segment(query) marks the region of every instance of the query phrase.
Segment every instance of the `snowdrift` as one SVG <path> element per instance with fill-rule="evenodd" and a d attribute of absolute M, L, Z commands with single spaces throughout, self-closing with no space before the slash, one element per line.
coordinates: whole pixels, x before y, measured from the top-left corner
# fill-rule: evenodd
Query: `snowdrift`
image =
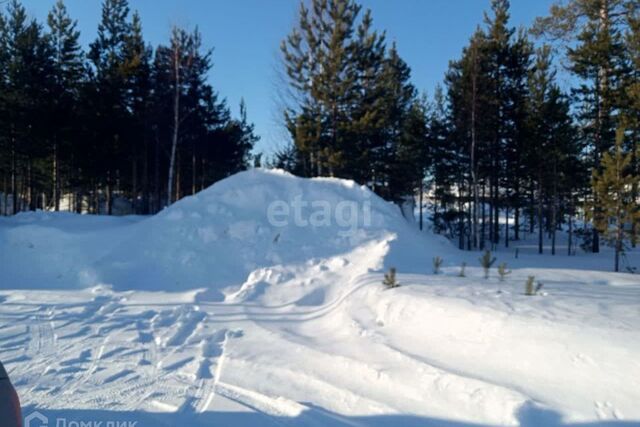
<path fill-rule="evenodd" d="M 260 290 L 260 283 L 285 281 L 289 275 L 277 272 L 279 265 L 312 265 L 316 262 L 349 262 L 330 259 L 346 255 L 359 248 L 381 248 L 371 252 L 365 268 L 378 269 L 392 265 L 412 271 L 423 264 L 426 272 L 430 268 L 431 256 L 451 250 L 449 242 L 435 236 L 417 236 L 396 205 L 386 202 L 367 189 L 351 181 L 325 178 L 311 179 L 298 178 L 284 172 L 257 169 L 234 175 L 193 196 L 185 198 L 156 215 L 146 219 L 131 217 L 122 219 L 98 217 L 86 218 L 87 227 L 79 229 L 73 215 L 44 213 L 20 215 L 16 219 L 22 226 L 0 227 L 0 268 L 7 273 L 4 288 L 38 287 L 53 288 L 81 287 L 107 283 L 118 290 L 140 289 L 149 290 L 183 290 L 197 288 L 210 289 L 210 298 L 223 298 L 219 290 L 227 289 L 226 294 L 237 292 L 242 284 Z M 111 229 L 110 224 L 129 220 L 130 226 Z"/>

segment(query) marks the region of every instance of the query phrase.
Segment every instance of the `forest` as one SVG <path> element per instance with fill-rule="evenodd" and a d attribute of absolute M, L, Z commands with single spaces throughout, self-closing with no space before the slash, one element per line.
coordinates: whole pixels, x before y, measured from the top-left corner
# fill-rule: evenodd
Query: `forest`
<path fill-rule="evenodd" d="M 294 96 L 284 115 L 294 144 L 277 154 L 277 164 L 304 176 L 335 175 L 365 183 L 386 199 L 398 202 L 419 198 L 421 229 L 424 221 L 423 202 L 427 197 L 435 230 L 455 240 L 461 250 L 493 249 L 521 238 L 524 233 L 538 233 L 538 252 L 543 253 L 545 238 L 551 239 L 550 252 L 556 255 L 556 233 L 565 228 L 569 234 L 568 255 L 574 254 L 578 245 L 589 252 L 599 252 L 601 239 L 616 249 L 616 268 L 627 244 L 635 247 L 640 216 L 638 197 L 639 178 L 640 96 L 640 3 L 636 0 L 573 0 L 555 4 L 547 16 L 538 18 L 530 29 L 510 26 L 509 0 L 492 0 L 488 11 L 458 58 L 451 60 L 442 84 L 428 98 L 412 85 L 409 66 L 399 57 L 396 45 L 386 43 L 386 33 L 373 31 L 371 11 L 363 12 L 356 2 L 316 0 L 300 8 L 299 23 L 282 45 L 286 73 Z M 558 73 L 568 74 L 574 87 L 560 87 Z"/>
<path fill-rule="evenodd" d="M 240 117 L 233 118 L 229 108 L 209 81 L 209 72 L 212 67 L 212 49 L 203 45 L 199 31 L 173 27 L 168 43 L 154 48 L 144 41 L 141 17 L 130 9 L 127 0 L 106 0 L 102 6 L 102 14 L 96 38 L 86 51 L 80 46 L 77 24 L 69 15 L 62 0 L 57 2 L 44 25 L 30 18 L 18 0 L 11 0 L 0 18 L 0 172 L 5 214 L 38 209 L 61 210 L 61 200 L 68 211 L 110 214 L 118 211 L 118 202 L 126 201 L 119 212 L 146 214 L 154 213 L 183 196 L 193 194 L 220 179 L 247 168 L 252 162 L 251 148 L 258 139 L 247 119 L 246 106 L 240 105 Z"/>
<path fill-rule="evenodd" d="M 302 177 L 327 176 L 346 178 L 368 186 L 385 199 L 399 204 L 418 203 L 420 229 L 428 222 L 466 250 L 493 249 L 522 238 L 523 234 L 537 233 L 539 253 L 544 251 L 544 239 L 551 239 L 550 252 L 556 254 L 556 233 L 568 230 L 570 256 L 578 248 L 599 253 L 601 242 L 614 246 L 617 260 L 628 245 L 635 247 L 640 223 L 639 195 L 640 179 L 640 2 L 636 0 L 571 0 L 555 4 L 546 16 L 538 18 L 530 28 L 515 28 L 510 22 L 509 0 L 493 0 L 457 59 L 453 57 L 441 84 L 429 95 L 412 83 L 411 70 L 385 32 L 375 27 L 372 13 L 353 0 L 312 0 L 299 3 L 296 24 L 280 45 L 285 104 L 279 113 L 290 137 L 285 147 L 264 160 L 253 148 L 258 139 L 243 102 L 236 118 L 209 77 L 212 64 L 213 47 L 203 45 L 199 30 L 174 27 L 166 44 L 153 47 L 145 42 L 141 18 L 125 0 L 104 0 L 96 38 L 86 50 L 80 45 L 77 24 L 59 0 L 43 24 L 29 18 L 19 0 L 10 0 L 0 16 L 0 185 L 3 215 L 39 209 L 109 214 L 122 213 L 151 214 L 238 171 L 261 165 L 282 168 Z M 569 75 L 570 87 L 561 87 L 558 74 Z"/>

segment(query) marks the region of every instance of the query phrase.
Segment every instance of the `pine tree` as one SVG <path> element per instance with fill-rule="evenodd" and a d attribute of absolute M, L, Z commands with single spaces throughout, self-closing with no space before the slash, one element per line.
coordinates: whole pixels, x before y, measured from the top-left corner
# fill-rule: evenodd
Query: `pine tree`
<path fill-rule="evenodd" d="M 637 176 L 640 175 L 640 159 L 637 157 L 640 149 L 640 5 L 636 2 L 628 2 L 626 19 L 627 23 L 627 31 L 624 38 L 625 48 L 629 65 L 628 71 L 624 77 L 624 85 L 625 105 L 623 109 L 623 115 L 630 132 L 628 139 L 628 150 L 631 154 L 632 158 L 630 166 L 633 174 Z M 635 222 L 633 225 L 632 247 L 636 247 L 638 230 Z M 634 198 L 637 199 L 640 192 L 640 188 L 633 187 Z"/>
<path fill-rule="evenodd" d="M 431 183 L 435 200 L 433 216 L 434 229 L 438 232 L 442 232 L 445 228 L 447 222 L 444 218 L 449 210 L 452 198 L 451 170 L 454 166 L 453 161 L 456 155 L 451 143 L 447 106 L 442 86 L 437 85 L 432 101 L 428 104 L 427 113 L 427 168 L 426 172 L 429 178 L 426 183 Z M 422 230 L 423 216 L 423 204 L 421 199 L 420 208 L 420 224 Z M 422 197 L 422 190 L 420 196 Z"/>
<path fill-rule="evenodd" d="M 98 28 L 98 38 L 91 44 L 88 56 L 92 63 L 94 75 L 91 87 L 90 104 L 96 113 L 92 117 L 95 121 L 91 127 L 95 144 L 93 153 L 98 154 L 88 167 L 95 172 L 94 179 L 95 184 L 94 197 L 98 196 L 99 186 L 104 186 L 106 213 L 112 215 L 114 186 L 120 173 L 121 159 L 125 158 L 126 144 L 129 120 L 127 81 L 126 67 L 127 59 L 127 44 L 131 33 L 128 0 L 104 0 L 102 7 L 102 18 Z M 99 203 L 95 203 L 94 209 L 99 210 Z"/>
<path fill-rule="evenodd" d="M 354 39 L 355 27 L 361 7 L 352 0 L 313 0 L 309 9 L 302 3 L 300 7 L 299 24 L 281 45 L 285 69 L 288 81 L 292 88 L 297 94 L 298 104 L 287 110 L 285 117 L 297 147 L 302 151 L 308 159 L 306 168 L 311 175 L 341 175 L 346 170 L 344 166 L 345 146 L 348 142 L 346 136 L 345 128 L 349 122 L 346 113 L 346 106 L 354 96 L 355 82 L 353 54 L 357 51 Z"/>
<path fill-rule="evenodd" d="M 12 213 L 16 213 L 20 210 L 41 207 L 46 201 L 38 198 L 39 189 L 46 186 L 39 167 L 39 161 L 47 155 L 47 145 L 48 131 L 46 118 L 52 96 L 51 87 L 52 69 L 48 44 L 43 36 L 41 26 L 34 20 L 29 20 L 25 10 L 17 0 L 9 2 L 4 41 L 6 50 L 5 75 L 5 86 L 2 98 L 5 113 L 2 118 L 3 134 L 8 151 L 10 180 L 12 199 Z"/>
<path fill-rule="evenodd" d="M 508 0 L 492 0 L 491 4 L 493 16 L 485 15 L 485 19 L 487 26 L 487 39 L 488 45 L 487 52 L 491 97 L 489 104 L 490 110 L 488 123 L 492 130 L 489 146 L 491 161 L 489 168 L 489 190 L 491 202 L 489 228 L 489 239 L 494 246 L 498 244 L 499 238 L 500 181 L 504 174 L 504 159 L 501 154 L 506 151 L 505 145 L 509 132 L 507 110 L 509 94 L 509 86 L 508 65 L 511 42 L 511 38 L 515 30 L 507 26 L 510 18 L 509 11 L 510 4 Z"/>
<path fill-rule="evenodd" d="M 422 154 L 426 140 L 426 119 L 416 103 L 416 90 L 410 82 L 410 69 L 400 56 L 394 44 L 387 50 L 384 35 L 372 30 L 372 20 L 370 11 L 361 14 L 361 6 L 352 0 L 313 0 L 308 8 L 303 2 L 300 8 L 298 24 L 282 44 L 283 66 L 291 100 L 285 111 L 285 122 L 293 140 L 296 153 L 282 153 L 283 165 L 295 160 L 292 167 L 302 170 L 306 176 L 329 175 L 352 179 L 371 186 L 374 190 L 387 199 L 400 202 L 415 192 L 424 173 L 426 159 Z"/>
<path fill-rule="evenodd" d="M 125 103 L 130 113 L 127 118 L 127 128 L 124 155 L 132 168 L 124 168 L 120 175 L 126 182 L 135 212 L 149 212 L 149 201 L 147 196 L 149 191 L 150 177 L 150 136 L 149 127 L 151 119 L 150 115 L 151 89 L 151 65 L 152 49 L 146 45 L 143 36 L 141 19 L 137 11 L 132 14 L 130 31 L 127 35 L 124 47 L 124 58 L 123 69 L 126 91 Z M 142 192 L 142 198 L 139 197 Z"/>
<path fill-rule="evenodd" d="M 0 137 L 0 168 L 2 171 L 2 190 L 3 198 L 0 202 L 3 207 L 2 215 L 9 215 L 9 199 L 10 185 L 9 181 L 13 171 L 12 164 L 12 146 L 11 139 L 7 138 L 5 133 L 5 137 Z M 9 44 L 7 22 L 3 12 L 4 11 L 0 11 L 0 76 L 7 76 L 9 61 L 8 48 Z M 0 127 L 5 131 L 10 128 L 7 119 L 8 115 L 7 106 L 7 96 L 8 83 L 6 78 L 0 78 Z"/>
<path fill-rule="evenodd" d="M 618 273 L 620 265 L 620 257 L 624 252 L 624 242 L 632 237 L 632 225 L 640 220 L 640 209 L 633 193 L 633 188 L 638 186 L 640 178 L 632 174 L 630 170 L 632 155 L 623 151 L 623 144 L 625 136 L 625 129 L 621 127 L 616 132 L 616 142 L 612 150 L 604 154 L 602 158 L 602 170 L 594 170 L 592 182 L 595 203 L 598 203 L 599 207 L 597 216 L 590 216 L 593 221 L 594 225 L 610 245 L 614 247 L 615 254 L 614 269 Z M 588 212 L 595 212 L 591 208 Z M 611 221 L 613 226 L 609 226 Z"/>
<path fill-rule="evenodd" d="M 52 105 L 48 115 L 52 120 L 51 136 L 52 140 L 52 196 L 54 210 L 59 211 L 62 185 L 61 180 L 61 168 L 69 165 L 69 161 L 73 149 L 74 135 L 73 128 L 77 126 L 77 120 L 76 107 L 79 95 L 79 87 L 84 77 L 84 70 L 83 55 L 79 42 L 80 33 L 77 29 L 77 22 L 72 21 L 62 0 L 58 0 L 48 16 L 47 20 L 49 32 L 46 36 L 50 47 L 53 69 Z"/>
<path fill-rule="evenodd" d="M 377 180 L 375 187 L 384 198 L 401 203 L 406 197 L 414 194 L 423 176 L 423 170 L 425 165 L 426 129 L 425 109 L 416 98 L 416 90 L 410 82 L 410 69 L 400 57 L 394 44 L 390 49 L 384 64 L 380 81 L 384 88 L 384 96 L 383 101 L 385 112 L 383 134 L 382 139 L 385 143 L 373 161 L 377 161 Z"/>
<path fill-rule="evenodd" d="M 532 70 L 532 58 L 533 48 L 526 32 L 520 31 L 515 38 L 509 48 L 506 74 L 507 78 L 505 116 L 504 179 L 505 206 L 505 233 L 504 237 L 505 247 L 508 247 L 511 237 L 509 227 L 509 217 L 513 212 L 514 222 L 514 229 L 513 240 L 519 240 L 521 219 L 520 214 L 523 203 L 523 188 L 527 182 L 525 153 L 529 134 L 527 105 L 528 89 L 528 78 Z"/>
<path fill-rule="evenodd" d="M 437 167 L 440 171 L 449 174 L 448 178 L 439 178 L 442 183 L 447 182 L 447 199 L 456 199 L 456 205 L 448 209 L 448 222 L 456 220 L 459 249 L 484 247 L 484 213 L 480 211 L 480 189 L 483 179 L 490 168 L 486 165 L 491 128 L 485 125 L 490 122 L 489 113 L 493 110 L 489 102 L 491 93 L 490 88 L 490 80 L 487 72 L 488 60 L 486 55 L 488 43 L 484 34 L 479 28 L 471 38 L 469 44 L 463 51 L 462 58 L 458 61 L 452 62 L 446 76 L 449 107 L 448 123 L 451 128 L 444 145 L 449 148 L 439 151 L 447 157 L 446 167 Z M 474 201 L 468 204 L 470 212 L 465 212 L 465 198 Z M 481 214 L 483 220 L 481 229 L 478 218 Z M 454 189 L 458 193 L 454 198 L 452 194 Z M 465 243 L 465 234 L 469 237 Z"/>
<path fill-rule="evenodd" d="M 540 19 L 536 22 L 535 31 L 563 41 L 572 73 L 580 79 L 580 84 L 573 91 L 580 105 L 580 119 L 584 136 L 589 142 L 592 154 L 592 168 L 599 169 L 601 157 L 613 144 L 616 125 L 616 112 L 622 101 L 620 90 L 624 57 L 624 52 L 619 17 L 625 14 L 625 0 L 571 0 L 565 4 L 557 3 L 551 9 L 550 16 Z M 599 252 L 599 239 L 597 227 L 593 227 L 592 252 Z M 597 200 L 592 207 L 598 209 Z"/>
<path fill-rule="evenodd" d="M 571 115 L 568 97 L 562 93 L 556 82 L 555 72 L 552 67 L 551 47 L 544 44 L 537 52 L 534 72 L 529 76 L 529 95 L 527 100 L 528 134 L 521 154 L 525 160 L 526 173 L 530 178 L 528 182 L 531 194 L 536 194 L 531 199 L 530 213 L 536 220 L 531 220 L 531 230 L 536 222 L 538 227 L 538 252 L 543 253 L 545 229 L 551 236 L 551 251 L 554 255 L 556 251 L 555 239 L 557 227 L 563 222 L 563 213 L 572 211 L 571 202 L 575 198 L 578 191 L 586 186 L 585 167 L 581 159 L 582 146 L 576 137 L 577 133 Z M 547 227 L 544 219 L 548 217 Z"/>

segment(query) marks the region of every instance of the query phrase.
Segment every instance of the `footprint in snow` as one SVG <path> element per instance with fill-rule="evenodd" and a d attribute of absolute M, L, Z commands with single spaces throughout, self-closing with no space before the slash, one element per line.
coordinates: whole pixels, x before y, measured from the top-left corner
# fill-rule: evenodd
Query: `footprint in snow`
<path fill-rule="evenodd" d="M 624 418 L 622 414 L 618 409 L 614 407 L 612 403 L 608 401 L 602 402 L 596 401 L 594 402 L 595 408 L 595 412 L 599 419 L 603 420 L 610 419 L 615 419 L 620 420 Z"/>

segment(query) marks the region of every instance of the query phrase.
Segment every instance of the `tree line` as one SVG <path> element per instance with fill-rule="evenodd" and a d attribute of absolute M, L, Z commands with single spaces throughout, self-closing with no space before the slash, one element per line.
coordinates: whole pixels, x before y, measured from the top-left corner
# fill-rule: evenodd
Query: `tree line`
<path fill-rule="evenodd" d="M 251 166 L 251 148 L 258 139 L 247 117 L 244 102 L 240 107 L 240 117 L 232 117 L 229 107 L 209 82 L 209 73 L 212 67 L 212 50 L 204 46 L 199 31 L 173 27 L 169 42 L 154 48 L 145 42 L 140 15 L 130 10 L 127 0 L 104 0 L 96 38 L 86 50 L 80 45 L 77 24 L 69 15 L 62 0 L 58 1 L 48 15 L 45 25 L 29 17 L 19 0 L 11 0 L 0 14 L 0 172 L 3 215 L 36 209 L 60 210 L 62 205 L 71 211 L 111 214 L 116 209 L 122 212 L 144 214 L 153 213 L 186 195 L 193 194 L 218 180 Z"/>
<path fill-rule="evenodd" d="M 277 153 L 275 164 L 305 176 L 331 175 L 349 178 L 370 186 L 383 197 L 398 202 L 419 197 L 421 227 L 423 198 L 428 198 L 432 207 L 434 228 L 455 240 L 461 249 L 489 249 L 521 239 L 524 233 L 538 233 L 538 252 L 543 253 L 545 239 L 550 240 L 551 253 L 556 254 L 556 232 L 564 227 L 569 230 L 568 254 L 573 253 L 578 242 L 588 251 L 599 252 L 601 235 L 622 254 L 625 240 L 635 246 L 638 224 L 638 139 L 640 135 L 640 3 L 636 0 L 572 0 L 555 4 L 547 17 L 538 18 L 531 29 L 510 26 L 509 0 L 492 0 L 483 24 L 478 26 L 458 59 L 451 61 L 443 82 L 428 100 L 410 83 L 410 69 L 400 56 L 396 45 L 386 43 L 385 34 L 372 29 L 372 15 L 353 0 L 314 0 L 301 4 L 298 22 L 281 47 L 287 85 L 285 119 L 293 144 Z M 574 87 L 561 88 L 557 77 L 558 68 L 569 75 Z"/>
<path fill-rule="evenodd" d="M 489 9 L 457 59 L 451 61 L 443 81 L 429 98 L 411 83 L 411 70 L 385 32 L 374 28 L 372 13 L 353 0 L 310 0 L 301 2 L 296 25 L 281 44 L 284 106 L 283 119 L 292 143 L 274 154 L 270 164 L 303 176 L 336 176 L 364 183 L 386 199 L 401 204 L 418 199 L 422 228 L 424 206 L 429 204 L 435 230 L 455 240 L 461 249 L 482 250 L 505 245 L 535 232 L 541 254 L 548 239 L 555 255 L 557 230 L 569 230 L 568 254 L 578 246 L 598 253 L 601 238 L 615 247 L 618 260 L 627 244 L 635 246 L 639 230 L 640 46 L 640 2 L 636 0 L 570 0 L 556 4 L 529 29 L 511 26 L 508 0 L 491 0 Z M 131 213 L 151 213 L 226 176 L 260 162 L 250 151 L 258 139 L 242 105 L 237 119 L 209 81 L 212 51 L 203 46 L 199 31 L 173 28 L 169 42 L 153 48 L 144 41 L 141 20 L 125 0 L 104 0 L 96 40 L 85 50 L 80 46 L 78 30 L 61 0 L 57 2 L 44 25 L 29 18 L 18 0 L 11 0 L 0 16 L 0 180 L 3 214 L 41 208 L 111 214 L 123 202 Z M 559 71 L 570 77 L 570 84 L 562 88 L 557 75 Z"/>

